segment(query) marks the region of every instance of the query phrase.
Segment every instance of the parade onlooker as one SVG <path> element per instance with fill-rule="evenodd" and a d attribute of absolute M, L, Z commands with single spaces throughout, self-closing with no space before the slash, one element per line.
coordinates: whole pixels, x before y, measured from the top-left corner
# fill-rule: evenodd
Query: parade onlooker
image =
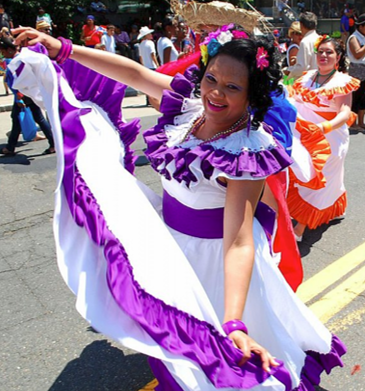
<path fill-rule="evenodd" d="M 164 20 L 162 24 L 163 32 L 163 37 L 160 38 L 157 43 L 157 50 L 159 57 L 161 65 L 172 61 L 176 61 L 179 55 L 172 41 L 172 37 L 175 37 L 177 34 L 177 24 L 172 15 L 168 15 Z"/>
<path fill-rule="evenodd" d="M 115 29 L 115 37 L 114 35 L 117 50 L 118 50 L 121 55 L 130 58 L 132 58 L 132 51 L 130 47 L 130 39 L 128 33 L 118 26 L 116 26 Z"/>
<path fill-rule="evenodd" d="M 157 59 L 155 45 L 153 41 L 153 37 L 152 33 L 155 31 L 145 26 L 140 29 L 140 31 L 137 39 L 142 41 L 139 45 L 139 52 L 140 58 L 139 56 L 140 63 L 151 70 L 155 70 L 159 65 Z M 146 106 L 151 105 L 150 98 L 146 94 Z"/>
<path fill-rule="evenodd" d="M 101 39 L 101 43 L 105 45 L 106 51 L 113 53 L 115 53 L 115 45 L 116 47 L 114 35 L 115 33 L 115 26 L 110 24 L 110 25 L 107 26 L 107 33 L 103 35 Z"/>
<path fill-rule="evenodd" d="M 95 25 L 95 17 L 92 15 L 88 15 L 86 19 L 86 23 L 82 28 L 82 32 L 80 40 L 84 42 L 85 46 L 93 48 L 96 47 L 94 46 L 101 43 L 101 37 L 103 33 L 97 28 L 99 27 Z"/>
<path fill-rule="evenodd" d="M 319 36 L 316 32 L 317 21 L 317 17 L 314 13 L 310 12 L 306 12 L 299 15 L 299 19 L 300 25 L 300 29 L 303 35 L 303 38 L 300 44 L 299 50 L 297 56 L 296 64 L 288 68 L 289 74 L 289 78 L 294 78 L 296 79 L 302 76 L 303 72 L 313 69 L 318 69 L 316 55 L 314 51 L 314 44 Z"/>
<path fill-rule="evenodd" d="M 0 150 L 0 154 L 11 156 L 15 155 L 15 150 L 21 131 L 21 126 L 19 116 L 22 108 L 29 107 L 32 113 L 34 120 L 39 126 L 48 140 L 49 146 L 43 153 L 44 155 L 55 153 L 54 142 L 50 125 L 44 116 L 41 110 L 30 98 L 25 96 L 12 88 L 12 91 L 14 95 L 14 102 L 11 114 L 12 122 L 12 126 L 6 147 L 5 147 Z M 10 60 L 19 54 L 19 48 L 14 44 L 12 39 L 3 37 L 0 41 L 0 49 L 1 53 L 6 59 Z M 7 68 L 6 75 L 6 81 L 9 86 L 12 86 L 13 76 L 11 72 Z"/>
<path fill-rule="evenodd" d="M 41 6 L 38 10 L 38 14 L 36 20 L 36 25 L 40 22 L 45 22 L 49 25 L 51 30 L 50 31 L 52 34 L 52 28 L 57 28 L 57 27 L 53 22 L 51 16 L 47 13 L 45 11 Z M 40 29 L 39 31 L 41 31 Z"/>
<path fill-rule="evenodd" d="M 132 52 L 132 59 L 136 61 L 140 60 L 139 59 L 138 38 L 139 33 L 139 29 L 137 25 L 132 25 L 130 35 L 129 33 L 130 41 L 130 45 Z"/>
<path fill-rule="evenodd" d="M 291 41 L 290 40 L 286 54 L 287 64 L 288 66 L 292 66 L 296 64 L 297 56 L 300 46 L 299 46 L 301 41 L 303 37 L 300 27 L 300 22 L 296 21 L 291 24 L 291 25 L 288 32 L 288 35 Z"/>
<path fill-rule="evenodd" d="M 356 23 L 357 30 L 349 37 L 347 44 L 347 53 L 350 61 L 349 74 L 354 77 L 360 80 L 361 84 L 359 89 L 353 93 L 353 99 L 352 110 L 358 114 L 358 126 L 365 129 L 364 121 L 365 109 L 365 14 L 361 14 Z"/>
<path fill-rule="evenodd" d="M 189 30 L 185 23 L 186 22 L 181 21 L 178 23 L 178 27 L 176 37 L 172 40 L 175 47 L 178 52 L 179 53 L 189 54 L 192 50 L 192 46 L 189 39 L 187 35 Z"/>
<path fill-rule="evenodd" d="M 0 5 L 0 29 L 1 31 L 3 27 L 5 27 L 9 29 L 14 28 L 13 24 L 12 19 L 5 11 L 4 7 L 1 3 Z"/>
<path fill-rule="evenodd" d="M 343 14 L 341 18 L 340 25 L 341 39 L 344 44 L 346 44 L 346 42 L 349 36 L 349 16 L 351 15 L 351 11 L 349 9 L 345 8 L 343 12 Z"/>
<path fill-rule="evenodd" d="M 52 35 L 52 32 L 51 25 L 45 21 L 44 22 L 43 20 L 36 23 L 36 29 L 41 32 L 45 33 L 49 35 Z"/>
<path fill-rule="evenodd" d="M 140 62 L 141 64 L 150 69 L 155 70 L 159 66 L 156 55 L 156 51 L 154 43 L 152 34 L 155 30 L 149 29 L 146 25 L 140 29 L 140 34 L 139 32 L 138 39 L 142 41 L 139 46 Z"/>

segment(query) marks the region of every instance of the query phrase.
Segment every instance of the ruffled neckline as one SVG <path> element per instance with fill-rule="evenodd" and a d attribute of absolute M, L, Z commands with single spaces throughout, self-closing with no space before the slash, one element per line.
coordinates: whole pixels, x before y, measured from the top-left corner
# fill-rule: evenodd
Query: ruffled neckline
<path fill-rule="evenodd" d="M 191 135 L 185 142 L 183 139 L 194 120 L 202 114 L 204 109 L 201 100 L 193 96 L 194 86 L 191 80 L 194 67 L 190 67 L 183 75 L 177 73 L 171 84 L 172 90 L 166 90 L 163 95 L 160 108 L 163 115 L 159 120 L 157 125 L 144 133 L 144 137 L 148 147 L 145 153 L 151 163 L 151 166 L 168 180 L 173 178 L 179 182 L 183 182 L 189 187 L 197 183 L 198 179 L 195 171 L 197 164 L 192 170 L 192 163 L 198 160 L 201 172 L 206 179 L 216 178 L 220 174 L 233 178 L 250 179 L 257 179 L 264 178 L 281 170 L 291 164 L 291 160 L 281 145 L 275 140 L 271 134 L 272 129 L 267 125 L 263 124 L 257 128 L 251 128 L 250 133 L 245 129 L 231 134 L 224 138 L 202 144 L 203 141 Z"/>
<path fill-rule="evenodd" d="M 360 87 L 360 82 L 359 80 L 341 72 L 337 72 L 325 86 L 318 88 L 312 88 L 313 77 L 317 71 L 316 70 L 312 70 L 304 73 L 293 85 L 293 89 L 297 95 L 300 95 L 303 101 L 315 104 L 315 105 L 320 106 L 323 99 L 332 100 L 334 97 L 346 95 L 355 91 Z"/>

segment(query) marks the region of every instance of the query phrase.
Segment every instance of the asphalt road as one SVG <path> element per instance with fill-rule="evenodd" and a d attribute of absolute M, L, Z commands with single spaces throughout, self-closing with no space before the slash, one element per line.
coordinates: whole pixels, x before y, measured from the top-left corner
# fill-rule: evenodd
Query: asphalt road
<path fill-rule="evenodd" d="M 48 146 L 46 141 L 21 144 L 14 158 L 0 158 L 0 280 L 1 310 L 0 314 L 1 346 L 1 371 L 0 390 L 50 391 L 137 391 L 153 378 L 143 356 L 113 343 L 101 335 L 94 332 L 75 310 L 75 299 L 62 280 L 57 268 L 52 229 L 53 200 L 56 160 L 55 155 L 42 157 L 41 152 Z M 345 220 L 322 227 L 305 235 L 304 242 L 300 244 L 306 279 L 318 273 L 331 263 L 365 242 L 365 210 L 364 206 L 365 182 L 365 133 L 351 134 L 351 145 L 346 164 L 346 184 L 349 196 L 349 205 Z M 320 391 L 358 391 L 365 390 L 364 370 L 351 375 L 354 365 L 363 365 L 365 296 L 363 291 L 352 302 L 330 319 L 328 324 L 348 346 L 349 352 L 345 357 L 345 369 L 335 369 L 330 377 L 324 376 Z M 144 165 L 136 168 L 136 175 L 156 191 L 160 193 L 160 186 L 157 176 L 149 166 Z M 155 123 L 156 117 L 152 111 L 144 111 L 131 103 L 127 118 L 143 115 L 142 128 L 146 128 Z M 6 142 L 5 131 L 10 128 L 9 113 L 0 113 L 0 146 Z M 138 154 L 142 156 L 143 143 L 139 138 L 135 145 Z M 143 156 L 138 162 L 144 163 Z"/>

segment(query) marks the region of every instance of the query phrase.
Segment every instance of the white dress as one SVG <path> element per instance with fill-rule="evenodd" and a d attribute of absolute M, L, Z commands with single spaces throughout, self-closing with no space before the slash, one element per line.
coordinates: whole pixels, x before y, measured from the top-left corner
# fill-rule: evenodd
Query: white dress
<path fill-rule="evenodd" d="M 343 344 L 331 334 L 294 294 L 272 260 L 266 233 L 258 220 L 254 219 L 255 263 L 243 318 L 251 336 L 268 349 L 282 364 L 269 375 L 262 371 L 260 360 L 254 356 L 241 368 L 237 364 L 242 355 L 225 336 L 221 326 L 223 314 L 223 271 L 222 238 L 203 238 L 214 236 L 217 232 L 202 232 L 202 237 L 191 236 L 184 231 L 204 228 L 197 219 L 186 225 L 183 218 L 191 215 L 206 218 L 212 213 L 219 213 L 225 202 L 225 188 L 215 180 L 220 177 L 235 179 L 260 179 L 286 166 L 289 162 L 283 150 L 262 126 L 249 132 L 245 129 L 226 138 L 203 145 L 193 137 L 182 143 L 183 137 L 193 121 L 203 110 L 200 100 L 192 97 L 192 84 L 181 75 L 176 76 L 172 84 L 173 91 L 166 92 L 161 105 L 163 114 L 157 126 L 144 134 L 149 148 L 147 154 L 153 167 L 161 173 L 163 186 L 168 195 L 164 197 L 164 219 L 176 228 L 180 225 L 182 233 L 166 225 L 160 217 L 162 200 L 130 174 L 133 160 L 129 146 L 137 134 L 136 124 L 126 124 L 122 119 L 119 110 L 124 87 L 68 60 L 62 70 L 45 56 L 24 49 L 10 66 L 15 74 L 14 86 L 47 109 L 55 136 L 58 162 L 58 179 L 54 225 L 58 262 L 62 276 L 77 297 L 76 308 L 96 329 L 127 347 L 149 355 L 152 367 L 160 383 L 158 391 L 239 390 L 246 389 L 264 391 L 312 390 L 323 370 L 330 371 L 333 366 L 342 365 L 340 357 L 345 351 Z M 186 215 L 168 214 L 174 209 L 186 211 Z M 211 226 L 219 226 L 216 221 L 211 221 Z M 77 77 L 82 72 L 84 78 Z"/>
<path fill-rule="evenodd" d="M 316 89 L 313 82 L 317 71 L 309 71 L 293 85 L 293 103 L 298 111 L 297 125 L 294 134 L 292 156 L 294 163 L 291 167 L 292 172 L 288 198 L 288 205 L 292 217 L 312 229 L 316 228 L 322 224 L 327 223 L 334 218 L 341 216 L 345 213 L 347 202 L 346 192 L 344 184 L 344 164 L 349 145 L 349 133 L 347 123 L 323 135 L 324 134 L 314 125 L 333 118 L 337 115 L 337 108 L 334 98 L 350 94 L 359 87 L 359 81 L 346 74 L 337 72 L 325 86 Z"/>

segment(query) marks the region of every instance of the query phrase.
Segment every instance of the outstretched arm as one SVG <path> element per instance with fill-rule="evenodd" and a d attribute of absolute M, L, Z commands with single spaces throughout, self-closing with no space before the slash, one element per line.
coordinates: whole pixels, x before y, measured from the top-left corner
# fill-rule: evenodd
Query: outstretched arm
<path fill-rule="evenodd" d="M 254 213 L 264 184 L 264 180 L 227 180 L 227 194 L 224 213 L 224 256 L 225 278 L 225 309 L 224 322 L 237 319 L 242 319 L 244 309 L 251 280 L 255 254 L 253 232 L 253 223 Z M 242 364 L 249 359 L 252 353 L 259 355 L 262 361 L 264 370 L 270 372 L 270 366 L 277 366 L 275 359 L 261 346 L 242 331 L 237 330 L 230 333 L 229 337 L 244 354 L 244 358 Z"/>
<path fill-rule="evenodd" d="M 73 51 L 71 58 L 80 63 L 110 78 L 130 86 L 160 100 L 165 89 L 171 89 L 170 84 L 173 77 L 154 72 L 135 62 L 125 57 L 76 45 L 73 45 Z M 61 42 L 54 38 L 31 28 L 18 28 L 13 30 L 13 34 L 17 36 L 15 43 L 19 45 L 28 46 L 33 45 L 38 42 L 43 44 L 47 49 L 51 58 L 55 58 L 61 47 Z"/>

